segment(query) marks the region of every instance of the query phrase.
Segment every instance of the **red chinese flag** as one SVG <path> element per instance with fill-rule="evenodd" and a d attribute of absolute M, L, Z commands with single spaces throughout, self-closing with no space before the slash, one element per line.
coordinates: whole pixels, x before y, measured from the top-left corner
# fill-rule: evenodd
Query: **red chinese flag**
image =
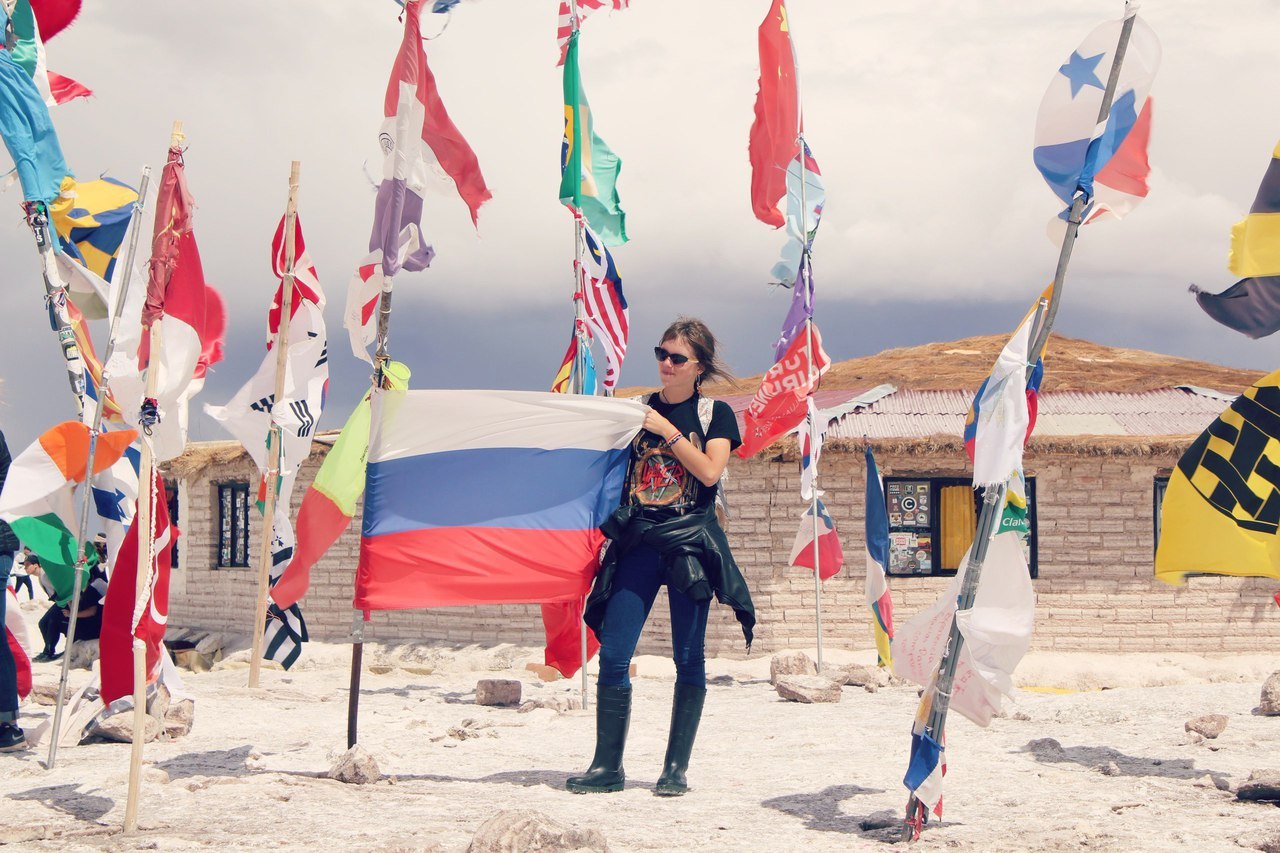
<path fill-rule="evenodd" d="M 789 31 L 785 0 L 774 0 L 770 11 L 760 26 L 758 35 L 760 68 L 759 87 L 754 109 L 755 117 L 749 136 L 749 156 L 752 168 L 751 195 L 753 211 L 759 220 L 776 228 L 784 226 L 784 216 L 777 206 L 785 194 L 787 169 L 800 152 L 799 135 L 802 126 L 795 58 Z"/>

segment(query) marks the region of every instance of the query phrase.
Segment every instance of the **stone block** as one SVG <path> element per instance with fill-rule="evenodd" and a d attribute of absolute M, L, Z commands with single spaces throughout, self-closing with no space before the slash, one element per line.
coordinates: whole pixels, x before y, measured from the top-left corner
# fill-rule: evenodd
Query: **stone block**
<path fill-rule="evenodd" d="M 477 682 L 476 689 L 476 704 L 490 706 L 518 706 L 521 701 L 522 683 L 516 680 L 508 679 L 482 679 Z"/>
<path fill-rule="evenodd" d="M 815 675 L 787 676 L 779 676 L 775 683 L 775 690 L 781 698 L 791 701 L 809 704 L 814 703 L 832 703 L 840 701 L 842 694 L 841 684 L 829 678 Z"/>

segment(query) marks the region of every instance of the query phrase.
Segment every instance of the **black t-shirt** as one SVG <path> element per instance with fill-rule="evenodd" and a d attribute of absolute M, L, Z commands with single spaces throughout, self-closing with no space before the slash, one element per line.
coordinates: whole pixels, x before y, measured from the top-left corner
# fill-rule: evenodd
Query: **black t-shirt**
<path fill-rule="evenodd" d="M 707 487 L 685 469 L 671 450 L 665 446 L 665 437 L 643 429 L 632 441 L 627 480 L 624 487 L 623 502 L 646 507 L 664 514 L 669 510 L 672 515 L 703 508 L 714 501 L 717 487 Z M 709 427 L 704 434 L 698 412 L 699 394 L 677 404 L 666 404 L 655 392 L 645 402 L 666 418 L 699 450 L 703 450 L 710 439 L 729 438 L 731 451 L 741 444 L 737 422 L 729 404 L 714 400 Z"/>

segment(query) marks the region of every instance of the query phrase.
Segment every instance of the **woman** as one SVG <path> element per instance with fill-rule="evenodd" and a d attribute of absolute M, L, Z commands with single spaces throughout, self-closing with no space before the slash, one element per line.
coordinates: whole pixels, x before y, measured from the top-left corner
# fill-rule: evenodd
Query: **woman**
<path fill-rule="evenodd" d="M 736 421 L 729 405 L 700 395 L 703 380 L 729 375 L 717 359 L 715 338 L 700 320 L 681 317 L 666 330 L 656 350 L 662 389 L 648 396 L 644 428 L 632 442 L 621 506 L 601 529 L 611 541 L 587 601 L 584 619 L 600 639 L 596 752 L 590 768 L 582 775 L 567 778 L 566 787 L 576 793 L 619 791 L 625 781 L 622 758 L 631 710 L 630 662 L 645 622 L 661 585 L 667 585 L 672 628 L 672 645 L 677 674 L 668 747 L 656 794 L 675 797 L 689 790 L 685 777 L 706 694 L 704 642 L 711 595 L 732 607 L 743 628 L 749 650 L 755 616 L 746 582 L 734 561 L 716 514 L 716 496 L 730 453 L 741 443 Z"/>

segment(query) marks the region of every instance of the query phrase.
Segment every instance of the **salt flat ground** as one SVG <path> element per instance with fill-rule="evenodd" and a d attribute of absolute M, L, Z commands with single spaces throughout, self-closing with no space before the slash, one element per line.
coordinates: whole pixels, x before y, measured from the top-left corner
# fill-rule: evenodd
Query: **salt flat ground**
<path fill-rule="evenodd" d="M 465 850 L 480 824 L 502 809 L 534 809 L 565 825 L 598 829 L 614 851 L 880 850 L 897 841 L 906 795 L 901 783 L 918 691 L 909 685 L 872 692 L 848 686 L 837 704 L 803 705 L 780 700 L 768 682 L 769 658 L 708 661 L 712 681 L 685 797 L 668 799 L 651 794 L 664 752 L 673 680 L 669 661 L 639 658 L 624 792 L 608 795 L 569 795 L 563 779 L 586 766 L 594 743 L 594 711 L 518 710 L 474 705 L 474 686 L 480 677 L 519 678 L 526 699 L 577 694 L 579 680 L 544 683 L 524 668 L 541 650 L 511 647 L 368 646 L 361 699 L 361 744 L 376 758 L 386 779 L 368 786 L 349 785 L 323 777 L 345 746 L 349 648 L 316 643 L 292 672 L 264 670 L 261 689 L 248 689 L 246 668 L 183 674 L 197 700 L 194 730 L 183 739 L 146 745 L 139 835 L 122 837 L 129 746 L 99 743 L 61 750 L 55 770 L 43 769 L 47 749 L 0 756 L 0 842 L 25 850 L 240 849 Z M 1280 768 L 1280 719 L 1253 715 L 1262 682 L 1278 663 L 1266 655 L 1203 658 L 1185 655 L 1084 656 L 1032 654 L 1019 671 L 1019 684 L 1077 691 L 1018 690 L 1009 714 L 982 730 L 957 715 L 949 726 L 945 821 L 928 826 L 916 850 L 1236 850 L 1253 848 L 1280 834 L 1280 808 L 1237 801 L 1230 791 L 1256 768 Z M 1182 728 L 1187 719 L 1205 713 L 1224 713 L 1230 721 L 1219 739 L 1199 742 Z M 52 707 L 27 704 L 22 722 L 29 732 L 51 716 Z M 826 649 L 827 662 L 868 661 L 868 653 Z M 36 683 L 57 684 L 57 665 L 40 664 Z M 1028 750 L 1027 743 L 1044 737 L 1060 743 Z M 73 670 L 73 687 L 89 677 Z"/>

